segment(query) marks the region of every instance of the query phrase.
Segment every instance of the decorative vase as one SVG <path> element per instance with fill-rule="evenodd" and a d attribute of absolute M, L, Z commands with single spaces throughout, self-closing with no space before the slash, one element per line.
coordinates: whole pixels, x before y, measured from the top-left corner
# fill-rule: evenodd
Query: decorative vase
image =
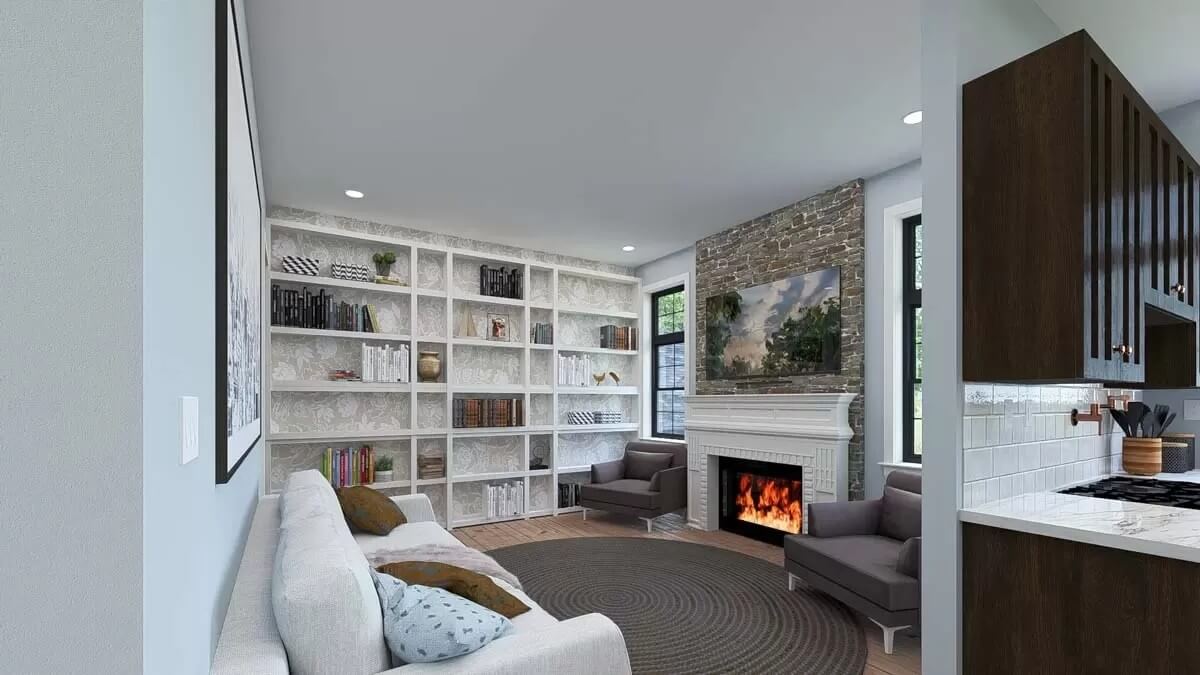
<path fill-rule="evenodd" d="M 385 483 L 393 481 L 393 470 L 383 471 L 375 470 L 374 483 Z"/>
<path fill-rule="evenodd" d="M 392 267 L 393 263 L 376 263 L 377 275 L 383 277 L 389 277 L 391 272 Z"/>
<path fill-rule="evenodd" d="M 1153 438 L 1124 437 L 1122 444 L 1122 468 L 1129 474 L 1145 476 L 1154 475 L 1162 472 L 1162 438 Z"/>
<path fill-rule="evenodd" d="M 442 366 L 439 353 L 431 351 L 420 351 L 417 367 L 419 380 L 423 382 L 432 382 L 437 380 L 441 374 L 442 370 Z"/>

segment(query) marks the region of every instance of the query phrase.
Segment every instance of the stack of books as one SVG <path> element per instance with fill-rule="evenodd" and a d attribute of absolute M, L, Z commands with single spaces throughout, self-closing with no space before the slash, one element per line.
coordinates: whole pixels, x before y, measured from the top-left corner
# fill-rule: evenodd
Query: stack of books
<path fill-rule="evenodd" d="M 609 324 L 600 327 L 600 348 L 619 350 L 637 350 L 637 328 L 630 326 L 620 326 Z"/>
<path fill-rule="evenodd" d="M 327 448 L 322 458 L 321 472 L 331 483 L 335 487 L 343 487 L 369 484 L 374 482 L 375 473 L 374 469 L 375 451 L 371 446 L 365 445 L 357 449 L 351 448 Z"/>
<path fill-rule="evenodd" d="M 332 295 L 322 289 L 315 295 L 304 286 L 299 290 L 288 290 L 274 284 L 271 288 L 271 324 L 277 326 L 365 332 L 381 332 L 377 311 L 373 304 L 351 304 L 335 301 Z"/>
<path fill-rule="evenodd" d="M 520 515 L 525 512 L 523 483 L 519 481 L 510 481 L 503 483 L 486 485 L 485 499 L 487 508 L 486 513 L 487 518 L 497 518 Z"/>
<path fill-rule="evenodd" d="M 558 384 L 565 386 L 590 386 L 594 384 L 591 357 L 586 354 L 580 355 L 564 356 L 560 354 L 558 358 Z"/>
<path fill-rule="evenodd" d="M 363 343 L 362 348 L 361 382 L 370 382 L 389 383 L 393 382 L 406 383 L 410 382 L 410 350 L 408 345 L 404 345 L 394 348 L 390 345 L 378 346 L 373 346 Z"/>
<path fill-rule="evenodd" d="M 533 323 L 531 329 L 531 343 L 538 344 L 549 345 L 553 344 L 553 325 L 549 323 Z"/>
<path fill-rule="evenodd" d="M 514 268 L 510 270 L 505 267 L 495 269 L 485 265 L 480 265 L 480 295 L 516 299 L 522 299 L 521 291 L 523 274 L 520 268 Z"/>
<path fill-rule="evenodd" d="M 418 479 L 435 479 L 445 477 L 445 460 L 444 456 L 436 456 L 418 455 L 417 459 Z"/>
<path fill-rule="evenodd" d="M 524 426 L 524 400 L 519 398 L 509 399 L 486 398 L 488 399 L 454 399 L 452 420 L 453 428 L 514 427 Z"/>
<path fill-rule="evenodd" d="M 581 483 L 559 483 L 558 488 L 559 495 L 558 500 L 558 504 L 559 508 L 567 508 L 579 505 Z"/>

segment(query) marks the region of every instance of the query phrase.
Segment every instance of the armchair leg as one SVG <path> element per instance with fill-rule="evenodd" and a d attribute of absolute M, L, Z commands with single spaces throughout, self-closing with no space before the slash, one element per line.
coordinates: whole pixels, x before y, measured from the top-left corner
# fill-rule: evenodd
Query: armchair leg
<path fill-rule="evenodd" d="M 653 529 L 653 519 L 649 518 L 639 518 L 646 522 L 647 529 L 647 533 L 652 533 Z"/>
<path fill-rule="evenodd" d="M 582 518 L 585 522 L 587 519 L 587 513 L 588 509 L 585 507 L 581 507 L 582 511 Z"/>
<path fill-rule="evenodd" d="M 794 574 L 788 573 L 788 592 L 795 591 L 797 585 L 797 578 Z"/>
<path fill-rule="evenodd" d="M 912 627 L 909 625 L 890 627 L 886 626 L 873 619 L 870 620 L 883 630 L 883 638 L 885 654 L 892 654 L 894 647 L 894 638 L 896 631 Z"/>

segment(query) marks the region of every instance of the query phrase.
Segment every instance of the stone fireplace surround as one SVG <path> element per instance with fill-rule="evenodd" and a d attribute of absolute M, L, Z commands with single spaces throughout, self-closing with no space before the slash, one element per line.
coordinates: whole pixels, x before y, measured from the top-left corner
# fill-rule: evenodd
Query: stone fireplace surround
<path fill-rule="evenodd" d="M 797 394 L 700 395 L 686 397 L 687 414 L 685 424 L 689 458 L 688 485 L 689 493 L 688 524 L 699 529 L 714 530 L 719 528 L 719 456 L 803 466 L 803 502 L 807 532 L 807 505 L 814 502 L 846 501 L 848 493 L 847 461 L 852 430 L 849 424 L 849 407 L 856 393 L 804 393 Z"/>

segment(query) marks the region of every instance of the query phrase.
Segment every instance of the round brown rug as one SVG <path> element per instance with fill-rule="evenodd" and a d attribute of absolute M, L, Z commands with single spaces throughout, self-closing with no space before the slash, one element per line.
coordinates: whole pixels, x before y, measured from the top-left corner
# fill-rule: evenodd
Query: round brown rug
<path fill-rule="evenodd" d="M 718 548 L 668 540 L 633 538 L 573 538 L 530 543 L 488 551 L 499 563 L 520 578 L 526 592 L 548 612 L 560 620 L 598 611 L 612 619 L 622 630 L 635 673 L 779 673 L 862 674 L 867 655 L 867 645 L 861 628 L 850 611 L 830 598 L 808 590 L 787 591 L 786 572 L 780 567 L 756 558 Z"/>

